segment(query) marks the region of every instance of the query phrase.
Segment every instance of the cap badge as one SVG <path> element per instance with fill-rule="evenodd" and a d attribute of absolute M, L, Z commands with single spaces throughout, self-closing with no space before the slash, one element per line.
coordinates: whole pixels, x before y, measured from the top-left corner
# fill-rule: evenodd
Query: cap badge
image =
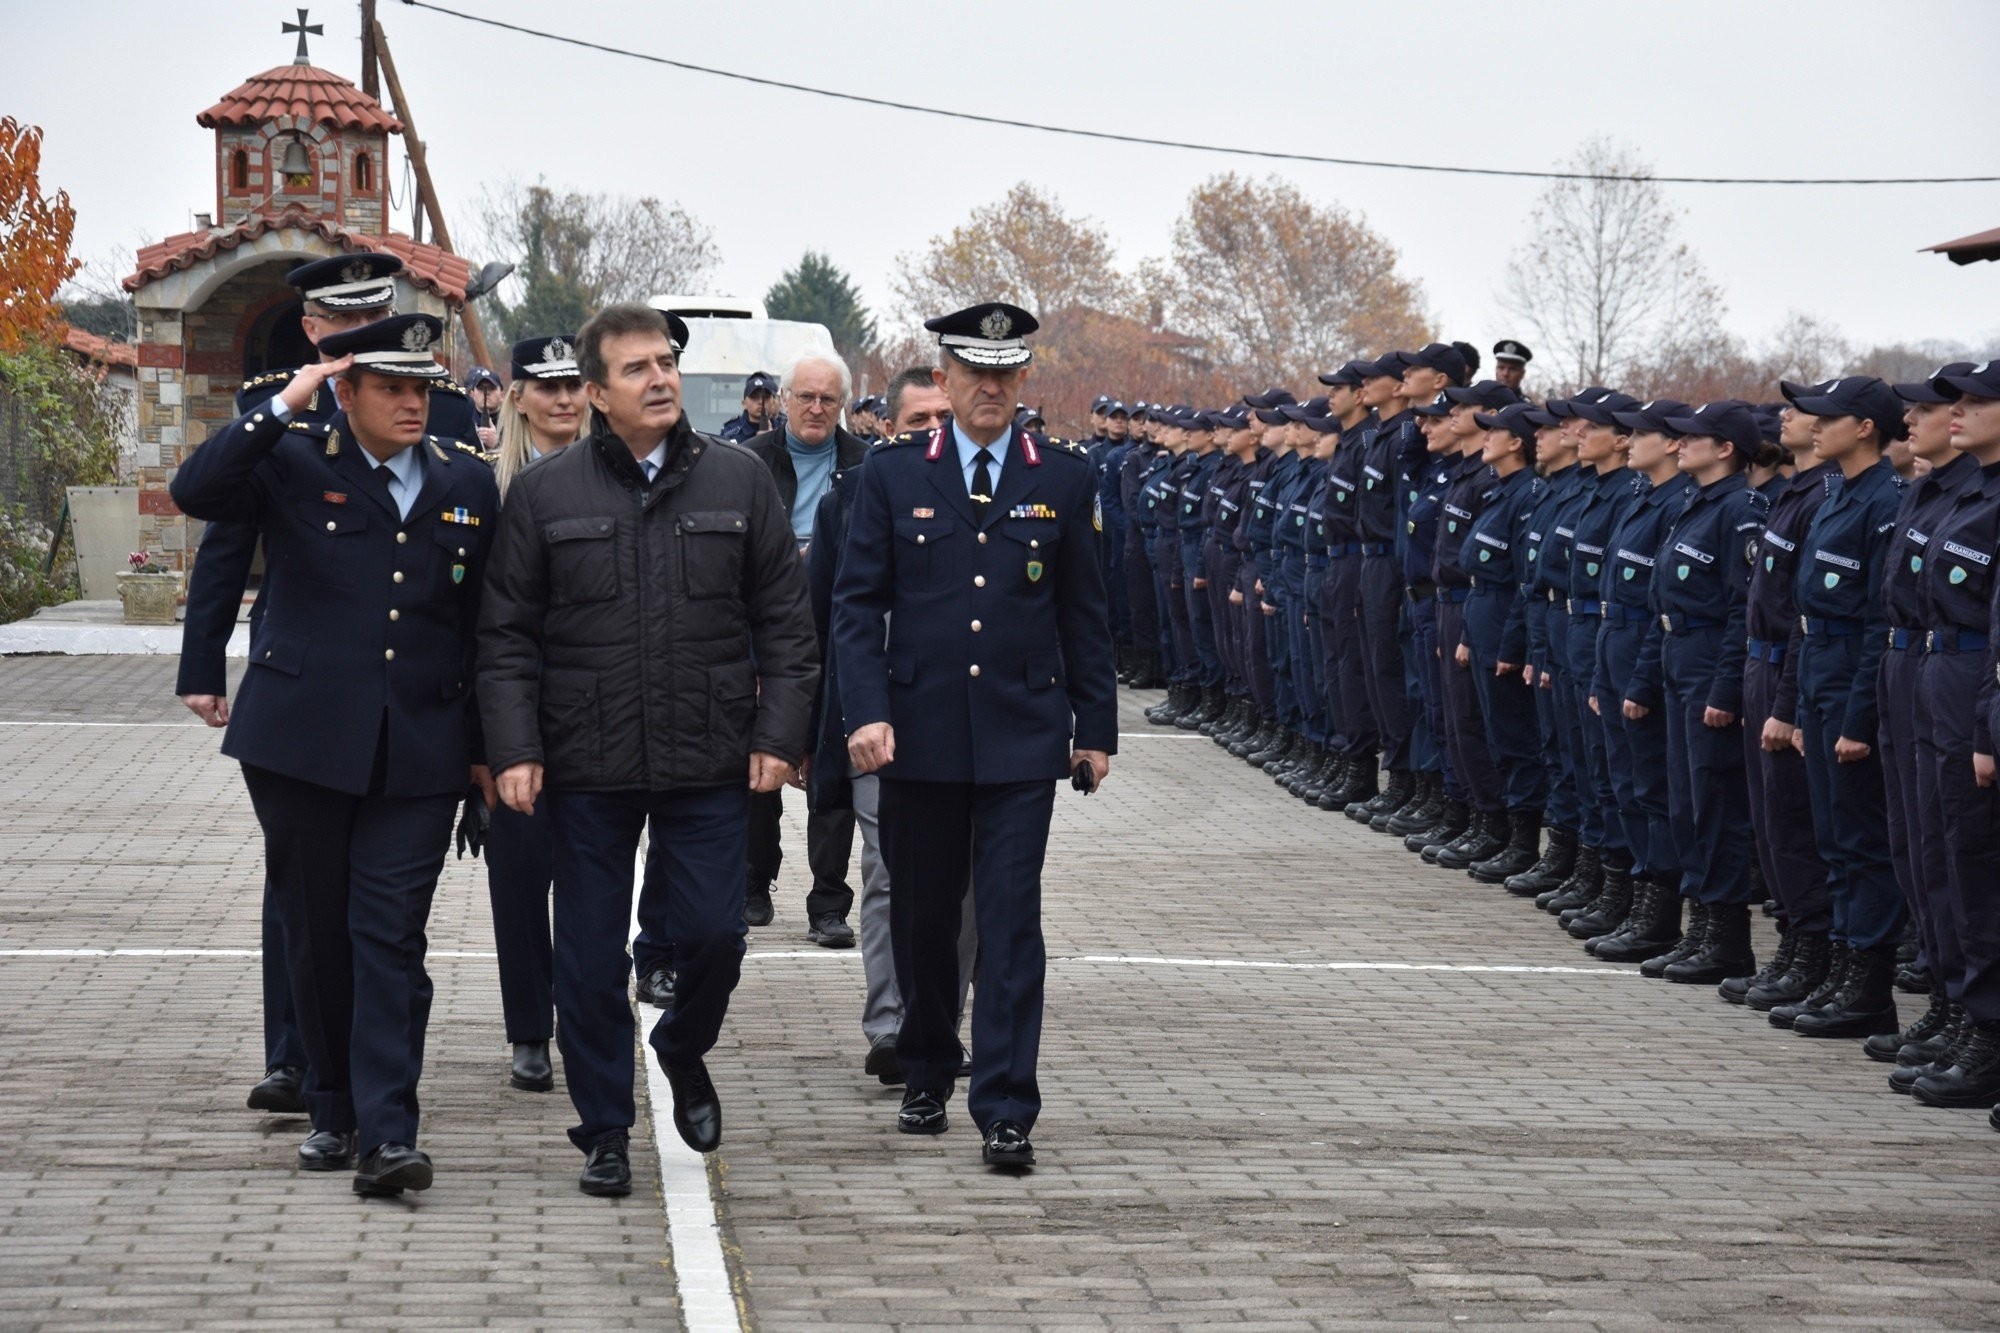
<path fill-rule="evenodd" d="M 557 362 L 569 360 L 572 356 L 572 350 L 569 344 L 561 339 L 553 339 L 546 346 L 544 350 L 544 360 L 551 362 Z"/>
<path fill-rule="evenodd" d="M 426 351 L 431 345 L 432 337 L 429 327 L 421 322 L 414 322 L 406 329 L 401 339 L 401 346 L 405 351 L 416 352 Z"/>
<path fill-rule="evenodd" d="M 1010 317 L 1003 311 L 996 310 L 985 316 L 980 322 L 979 327 L 981 335 L 990 340 L 999 340 L 1007 338 L 1011 334 L 1013 325 Z"/>
<path fill-rule="evenodd" d="M 371 267 L 366 261 L 357 260 L 344 265 L 340 272 L 341 280 L 346 283 L 353 283 L 367 280 L 372 276 Z"/>

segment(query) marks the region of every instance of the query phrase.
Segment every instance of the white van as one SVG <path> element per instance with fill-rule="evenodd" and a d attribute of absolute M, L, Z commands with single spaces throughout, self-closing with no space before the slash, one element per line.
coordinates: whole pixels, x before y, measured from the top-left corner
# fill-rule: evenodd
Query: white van
<path fill-rule="evenodd" d="M 689 340 L 680 360 L 683 407 L 693 428 L 711 434 L 740 412 L 744 379 L 761 369 L 778 378 L 798 357 L 811 353 L 836 355 L 829 329 L 817 323 L 768 319 L 762 303 L 718 296 L 665 294 L 648 297 L 649 306 L 681 316 L 689 327 Z"/>

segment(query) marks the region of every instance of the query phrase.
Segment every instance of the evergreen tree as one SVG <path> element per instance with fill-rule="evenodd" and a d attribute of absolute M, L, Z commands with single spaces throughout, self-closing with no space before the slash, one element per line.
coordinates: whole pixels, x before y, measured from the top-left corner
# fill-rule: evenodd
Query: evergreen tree
<path fill-rule="evenodd" d="M 828 328 L 836 347 L 852 362 L 875 342 L 875 323 L 868 315 L 853 281 L 824 254 L 808 251 L 796 267 L 784 273 L 765 295 L 765 307 L 770 318 L 821 323 Z"/>

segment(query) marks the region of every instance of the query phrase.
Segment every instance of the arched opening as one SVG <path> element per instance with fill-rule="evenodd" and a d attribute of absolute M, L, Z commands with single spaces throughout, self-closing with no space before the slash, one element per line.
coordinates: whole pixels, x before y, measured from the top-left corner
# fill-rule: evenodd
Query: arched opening
<path fill-rule="evenodd" d="M 231 155 L 229 177 L 231 191 L 240 192 L 247 191 L 249 184 L 249 160 L 247 150 L 238 147 Z"/>
<path fill-rule="evenodd" d="M 280 172 L 284 181 L 284 188 L 289 192 L 311 192 L 315 187 L 315 174 L 312 161 L 312 155 L 301 138 L 294 136 L 285 140 L 280 161 Z"/>
<path fill-rule="evenodd" d="M 356 154 L 354 168 L 355 190 L 359 193 L 372 193 L 374 189 L 372 161 L 369 154 L 364 151 Z"/>
<path fill-rule="evenodd" d="M 248 380 L 268 371 L 298 367 L 318 360 L 318 354 L 304 333 L 300 320 L 302 305 L 295 299 L 272 307 L 256 318 L 245 337 L 243 348 L 243 379 Z"/>

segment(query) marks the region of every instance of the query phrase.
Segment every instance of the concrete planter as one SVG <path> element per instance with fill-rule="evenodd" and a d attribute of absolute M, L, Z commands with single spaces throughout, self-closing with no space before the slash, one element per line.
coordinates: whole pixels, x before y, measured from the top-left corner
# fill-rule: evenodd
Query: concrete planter
<path fill-rule="evenodd" d="M 129 624 L 171 625 L 175 622 L 175 613 L 180 591 L 180 575 L 175 572 L 149 573 L 124 572 L 117 575 L 118 591 L 123 607 L 123 620 Z"/>

